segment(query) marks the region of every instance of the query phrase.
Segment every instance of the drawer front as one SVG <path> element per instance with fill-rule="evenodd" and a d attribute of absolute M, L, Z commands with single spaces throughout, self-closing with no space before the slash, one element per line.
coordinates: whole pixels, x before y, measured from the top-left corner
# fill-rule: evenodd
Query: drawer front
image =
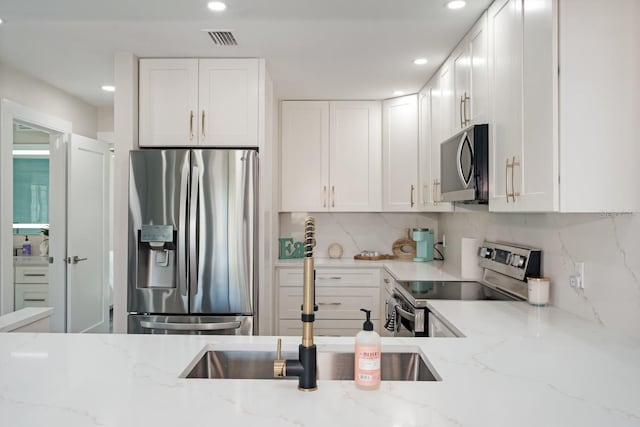
<path fill-rule="evenodd" d="M 364 314 L 359 309 L 364 308 L 371 310 L 373 319 L 377 319 L 380 312 L 380 293 L 379 288 L 346 287 L 344 288 L 316 288 L 316 303 L 318 306 L 318 312 L 316 312 L 316 319 L 364 319 Z M 280 287 L 279 292 L 279 319 L 300 319 L 303 290 L 302 287 Z"/>
<path fill-rule="evenodd" d="M 361 269 L 348 269 L 320 268 L 316 267 L 316 287 L 348 286 L 369 287 L 378 287 L 380 282 L 380 273 L 378 269 L 365 270 Z M 295 269 L 279 269 L 278 277 L 280 286 L 303 286 L 303 269 Z"/>
<path fill-rule="evenodd" d="M 49 266 L 15 266 L 15 283 L 38 284 L 47 284 L 49 281 Z"/>
<path fill-rule="evenodd" d="M 314 336 L 354 336 L 362 330 L 363 321 L 355 320 L 318 320 L 314 322 Z M 284 336 L 302 336 L 302 322 L 299 320 L 279 320 L 279 335 Z M 379 327 L 376 323 L 374 327 L 376 331 L 379 331 Z"/>
<path fill-rule="evenodd" d="M 15 286 L 15 311 L 27 307 L 49 307 L 49 300 L 48 285 L 21 285 L 19 284 Z"/>

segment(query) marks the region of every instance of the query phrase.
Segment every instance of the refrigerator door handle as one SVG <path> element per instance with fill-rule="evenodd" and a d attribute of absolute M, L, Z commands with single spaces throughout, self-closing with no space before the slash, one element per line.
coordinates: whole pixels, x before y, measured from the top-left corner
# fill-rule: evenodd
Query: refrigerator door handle
<path fill-rule="evenodd" d="M 197 251 L 197 231 L 198 209 L 199 176 L 199 170 L 198 166 L 192 166 L 191 188 L 189 214 L 189 262 L 190 288 L 190 294 L 194 296 L 197 292 L 198 286 Z"/>
<path fill-rule="evenodd" d="M 178 245 L 178 271 L 179 283 L 178 285 L 181 290 L 182 295 L 188 295 L 188 282 L 187 261 L 188 257 L 186 248 L 187 224 L 187 206 L 188 188 L 189 170 L 185 167 L 182 171 L 182 177 L 179 196 L 179 202 Z"/>
<path fill-rule="evenodd" d="M 186 331 L 204 331 L 225 330 L 238 329 L 242 323 L 238 321 L 230 322 L 208 323 L 178 323 L 166 322 L 140 321 L 140 327 L 148 329 L 173 330 Z"/>

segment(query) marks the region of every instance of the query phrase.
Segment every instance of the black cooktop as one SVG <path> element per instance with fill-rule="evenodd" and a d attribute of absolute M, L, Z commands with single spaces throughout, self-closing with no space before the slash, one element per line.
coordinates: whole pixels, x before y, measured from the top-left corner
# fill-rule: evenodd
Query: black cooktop
<path fill-rule="evenodd" d="M 464 281 L 398 281 L 396 288 L 401 295 L 414 307 L 426 307 L 427 301 L 436 299 L 443 300 L 520 300 L 516 297 L 478 282 Z"/>

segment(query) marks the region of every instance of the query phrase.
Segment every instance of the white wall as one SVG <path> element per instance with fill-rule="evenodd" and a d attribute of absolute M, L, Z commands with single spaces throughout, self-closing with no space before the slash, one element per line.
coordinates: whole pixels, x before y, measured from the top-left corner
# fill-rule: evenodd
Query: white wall
<path fill-rule="evenodd" d="M 483 212 L 441 214 L 439 224 L 441 232 L 446 233 L 446 269 L 453 273 L 460 272 L 460 238 L 466 237 L 513 242 L 541 248 L 543 252 L 543 274 L 551 279 L 551 304 L 562 309 L 636 337 L 640 337 L 640 240 L 640 214 L 605 215 L 597 214 L 496 214 Z M 569 275 L 573 272 L 575 262 L 585 262 L 585 291 L 572 289 L 569 285 Z"/>
<path fill-rule="evenodd" d="M 73 127 L 73 132 L 91 138 L 96 138 L 97 126 L 97 108 L 87 103 L 82 100 L 44 82 L 36 79 L 20 71 L 5 64 L 0 63 L 0 98 L 6 98 L 40 112 L 71 122 Z"/>
<path fill-rule="evenodd" d="M 108 106 L 104 107 L 97 107 L 97 132 L 114 132 L 114 110 L 113 106 Z"/>
<path fill-rule="evenodd" d="M 392 254 L 392 243 L 399 238 L 407 237 L 407 228 L 417 227 L 428 228 L 434 230 L 434 235 L 438 235 L 438 229 L 437 214 L 417 213 L 312 213 L 316 221 L 316 247 L 314 251 L 314 256 L 328 258 L 328 246 L 333 243 L 339 243 L 343 248 L 343 258 L 350 258 L 364 250 L 375 251 L 386 254 Z M 303 224 L 306 213 L 281 213 L 279 217 L 279 237 L 293 237 L 295 241 L 303 241 Z"/>

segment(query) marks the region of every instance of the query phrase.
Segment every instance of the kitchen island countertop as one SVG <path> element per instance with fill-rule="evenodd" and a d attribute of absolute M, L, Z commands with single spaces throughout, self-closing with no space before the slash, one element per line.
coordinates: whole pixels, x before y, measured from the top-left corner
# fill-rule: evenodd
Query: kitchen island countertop
<path fill-rule="evenodd" d="M 424 353 L 443 381 L 435 382 L 383 382 L 377 391 L 358 391 L 352 381 L 319 381 L 319 390 L 310 393 L 298 392 L 296 380 L 208 380 L 179 378 L 187 366 L 204 347 L 275 349 L 276 337 L 197 337 L 181 336 L 0 333 L 0 412 L 3 426 L 186 426 L 191 425 L 258 426 L 494 426 L 640 426 L 640 341 L 620 335 L 552 307 L 536 308 L 522 302 L 436 301 L 430 307 L 467 336 L 463 338 L 383 338 L 383 350 L 399 346 L 412 347 Z M 319 348 L 353 345 L 353 338 L 326 338 L 316 338 Z M 283 337 L 284 349 L 294 349 L 299 342 L 299 337 Z"/>

